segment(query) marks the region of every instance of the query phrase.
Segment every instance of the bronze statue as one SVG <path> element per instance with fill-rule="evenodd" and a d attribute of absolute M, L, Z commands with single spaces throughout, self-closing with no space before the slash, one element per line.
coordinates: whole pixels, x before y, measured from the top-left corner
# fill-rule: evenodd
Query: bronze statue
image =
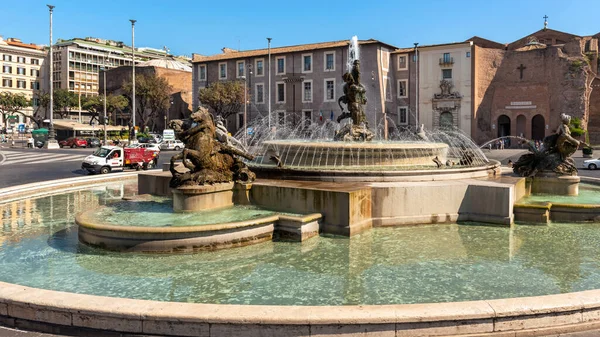
<path fill-rule="evenodd" d="M 235 147 L 231 141 L 218 134 L 212 116 L 207 109 L 201 107 L 186 121 L 177 120 L 170 123 L 181 141 L 185 142 L 185 147 L 182 152 L 172 157 L 170 163 L 170 171 L 173 176 L 170 183 L 171 188 L 187 185 L 200 185 L 234 181 L 241 183 L 249 183 L 255 180 L 255 176 L 238 157 L 242 157 L 250 160 L 254 158 L 242 148 Z M 184 172 L 176 171 L 175 164 L 180 159 L 183 164 L 190 171 Z"/>
<path fill-rule="evenodd" d="M 537 147 L 533 141 L 528 142 L 530 153 L 521 156 L 517 162 L 513 163 L 513 172 L 522 176 L 532 177 L 541 171 L 552 171 L 559 175 L 577 175 L 577 169 L 574 160 L 570 157 L 578 148 L 580 144 L 588 145 L 575 139 L 571 135 L 569 124 L 571 117 L 565 114 L 561 114 L 561 124 L 555 133 L 544 138 L 541 146 Z"/>
<path fill-rule="evenodd" d="M 343 113 L 337 119 L 338 123 L 345 118 L 352 118 L 352 125 L 347 125 L 338 132 L 335 137 L 336 140 L 355 141 L 368 141 L 372 140 L 373 136 L 372 132 L 368 128 L 368 122 L 363 107 L 367 102 L 366 91 L 364 87 L 360 82 L 360 61 L 355 59 L 351 72 L 346 72 L 342 77 L 345 83 L 343 89 L 344 95 L 338 99 L 338 104 Z M 346 104 L 348 112 L 345 112 L 342 103 Z"/>

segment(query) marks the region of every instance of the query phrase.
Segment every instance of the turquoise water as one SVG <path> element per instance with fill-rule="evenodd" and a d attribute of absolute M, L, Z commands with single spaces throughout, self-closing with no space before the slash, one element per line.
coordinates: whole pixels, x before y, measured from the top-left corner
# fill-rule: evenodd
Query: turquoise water
<path fill-rule="evenodd" d="M 136 194 L 134 185 L 113 185 L 0 205 L 0 280 L 32 287 L 87 294 L 165 301 L 235 304 L 318 305 L 392 304 L 475 300 L 553 294 L 600 288 L 600 227 L 596 224 L 553 224 L 546 226 L 523 226 L 505 227 L 466 225 L 431 225 L 415 227 L 377 228 L 351 238 L 325 235 L 302 243 L 272 242 L 234 249 L 185 255 L 158 255 L 109 252 L 79 244 L 73 218 L 77 212 L 116 201 L 122 196 Z"/>
<path fill-rule="evenodd" d="M 279 213 L 262 209 L 255 206 L 235 206 L 223 209 L 206 211 L 191 213 L 177 213 L 173 212 L 172 203 L 172 199 L 164 197 L 154 197 L 150 200 L 116 202 L 111 204 L 94 212 L 95 217 L 105 223 L 113 225 L 128 226 L 163 227 L 195 226 L 251 220 Z"/>
<path fill-rule="evenodd" d="M 580 184 L 579 189 L 579 196 L 563 196 L 543 194 L 529 196 L 521 199 L 517 203 L 527 204 L 543 202 L 561 203 L 578 204 L 600 204 L 600 185 Z"/>

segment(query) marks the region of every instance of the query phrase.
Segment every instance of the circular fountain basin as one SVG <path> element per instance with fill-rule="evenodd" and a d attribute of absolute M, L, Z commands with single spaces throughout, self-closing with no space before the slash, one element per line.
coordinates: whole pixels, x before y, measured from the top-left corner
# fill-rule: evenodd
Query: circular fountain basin
<path fill-rule="evenodd" d="M 600 229 L 594 224 L 553 224 L 549 226 L 521 226 L 507 227 L 451 225 L 398 228 L 378 228 L 349 239 L 332 236 L 315 237 L 304 244 L 273 242 L 227 250 L 201 252 L 196 255 L 156 255 L 110 252 L 78 244 L 76 227 L 72 224 L 74 213 L 110 203 L 109 191 L 119 190 L 99 187 L 35 199 L 27 198 L 0 205 L 3 229 L 0 235 L 0 318 L 4 324 L 34 324 L 38 328 L 47 323 L 48 328 L 91 329 L 134 334 L 182 336 L 198 335 L 217 336 L 245 335 L 300 336 L 315 334 L 357 335 L 478 335 L 544 335 L 597 328 L 600 319 L 600 261 L 599 255 Z M 57 191 L 72 185 L 67 182 L 63 185 L 37 186 L 35 193 L 46 187 Z M 12 198 L 0 191 L 3 201 Z"/>
<path fill-rule="evenodd" d="M 444 143 L 373 142 L 324 142 L 281 140 L 271 140 L 263 142 L 267 149 L 267 155 L 272 152 L 279 154 L 282 165 L 288 167 L 314 167 L 322 169 L 332 169 L 364 167 L 411 167 L 416 166 L 437 167 L 433 159 L 437 157 L 443 164 L 447 161 L 448 145 Z"/>

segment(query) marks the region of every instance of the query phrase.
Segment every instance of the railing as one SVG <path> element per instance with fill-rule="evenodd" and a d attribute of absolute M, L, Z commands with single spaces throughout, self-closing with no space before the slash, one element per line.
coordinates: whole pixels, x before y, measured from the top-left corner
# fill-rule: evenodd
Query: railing
<path fill-rule="evenodd" d="M 455 63 L 452 57 L 444 57 L 439 59 L 439 65 L 444 66 L 449 66 Z"/>

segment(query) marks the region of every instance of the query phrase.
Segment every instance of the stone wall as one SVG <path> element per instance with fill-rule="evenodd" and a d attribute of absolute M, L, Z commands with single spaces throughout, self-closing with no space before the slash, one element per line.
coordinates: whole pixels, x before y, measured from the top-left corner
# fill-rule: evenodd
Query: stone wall
<path fill-rule="evenodd" d="M 526 123 L 520 127 L 527 139 L 532 137 L 531 120 L 537 114 L 544 116 L 545 136 L 550 134 L 560 125 L 560 114 L 565 113 L 583 119 L 587 123 L 588 110 L 589 82 L 593 75 L 583 55 L 583 42 L 578 39 L 561 46 L 533 47 L 505 51 L 476 48 L 477 65 L 476 70 L 476 101 L 474 107 L 477 123 L 477 127 L 474 138 L 477 143 L 482 143 L 498 136 L 498 116 L 507 115 L 511 122 L 511 135 L 517 135 L 517 117 L 521 115 L 525 117 Z M 525 67 L 521 75 L 520 65 Z"/>

